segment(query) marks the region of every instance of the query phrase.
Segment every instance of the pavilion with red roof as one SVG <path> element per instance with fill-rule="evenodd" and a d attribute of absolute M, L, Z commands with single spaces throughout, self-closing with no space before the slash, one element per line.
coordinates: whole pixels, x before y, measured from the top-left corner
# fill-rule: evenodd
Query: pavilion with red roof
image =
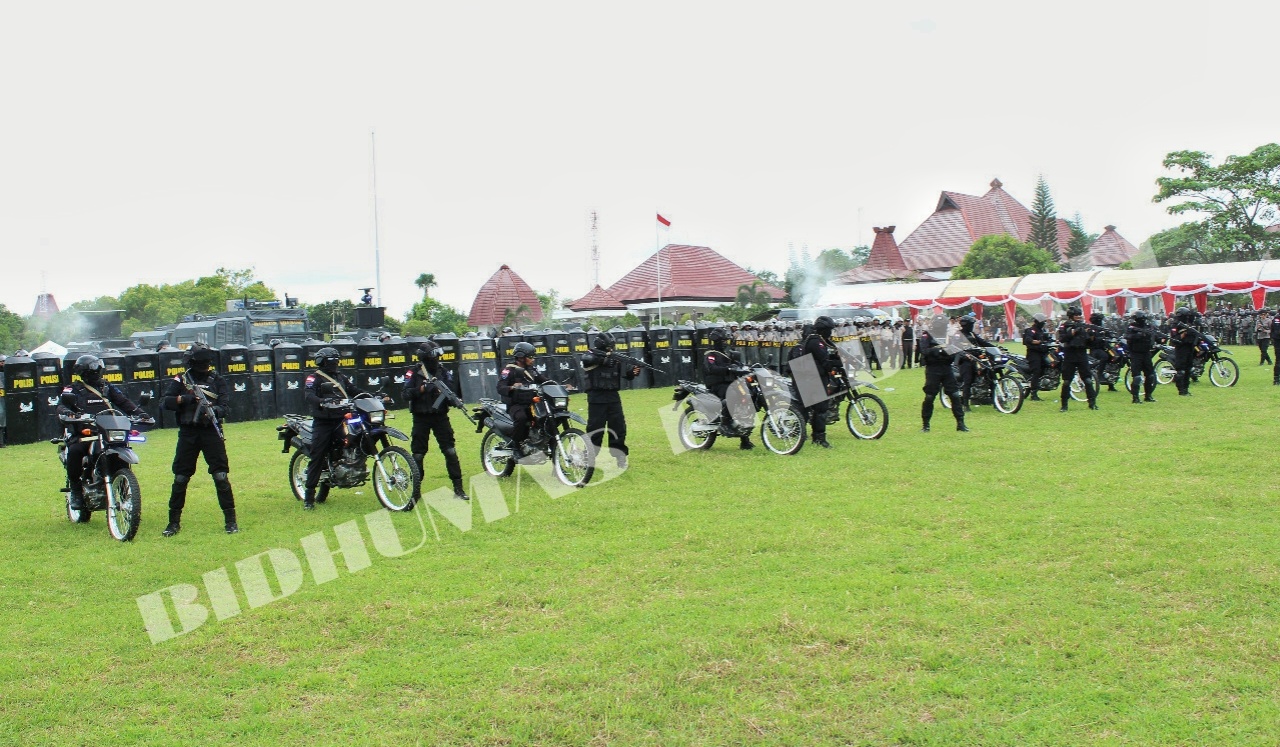
<path fill-rule="evenodd" d="M 656 312 L 660 305 L 664 313 L 681 313 L 707 309 L 736 301 L 740 287 L 756 285 L 757 291 L 763 291 L 775 302 L 781 302 L 786 291 L 767 283 L 708 247 L 684 245 L 666 245 L 607 289 L 596 289 L 569 305 L 575 311 L 589 311 L 588 305 L 599 303 L 604 296 L 615 300 L 622 308 L 606 310 L 625 310 L 640 314 Z"/>
<path fill-rule="evenodd" d="M 841 274 L 836 283 L 851 284 L 906 279 L 913 275 L 920 280 L 940 280 L 949 278 L 951 270 L 961 263 L 975 241 L 986 236 L 1009 235 L 1025 242 L 1031 237 L 1031 212 L 1004 189 L 999 179 L 994 179 L 985 195 L 975 196 L 949 191 L 942 191 L 933 213 L 898 245 L 893 244 L 891 226 L 886 237 L 880 228 L 866 266 Z M 1077 269 L 1114 267 L 1132 258 L 1139 250 L 1115 231 L 1115 226 L 1108 226 L 1107 231 L 1090 245 L 1090 250 Z M 1056 258 L 1067 257 L 1072 228 L 1065 220 L 1057 218 Z"/>
<path fill-rule="evenodd" d="M 570 304 L 569 307 L 572 311 L 581 313 L 599 311 L 611 311 L 626 312 L 627 307 L 611 295 L 597 283 L 586 295 Z"/>
<path fill-rule="evenodd" d="M 467 324 L 472 327 L 485 327 L 502 325 L 507 318 L 508 312 L 516 312 L 522 305 L 528 308 L 520 315 L 532 323 L 543 319 L 541 304 L 535 291 L 504 263 L 481 287 L 472 305 Z"/>

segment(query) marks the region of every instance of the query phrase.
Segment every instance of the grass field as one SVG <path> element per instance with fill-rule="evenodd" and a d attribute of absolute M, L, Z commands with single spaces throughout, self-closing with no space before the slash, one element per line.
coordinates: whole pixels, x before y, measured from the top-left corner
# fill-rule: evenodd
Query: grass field
<path fill-rule="evenodd" d="M 370 488 L 337 491 L 316 512 L 304 514 L 289 493 L 273 422 L 230 425 L 228 434 L 242 533 L 225 536 L 209 478 L 197 474 L 179 536 L 163 540 L 174 433 L 156 430 L 139 449 L 145 518 L 135 543 L 111 541 L 100 514 L 87 526 L 65 521 L 55 449 L 44 443 L 0 451 L 5 561 L 0 568 L 0 744 L 846 745 L 1275 744 L 1280 741 L 1280 529 L 1272 467 L 1279 394 L 1251 348 L 1240 348 L 1242 380 L 1233 390 L 1196 384 L 1189 399 L 1161 386 L 1156 404 L 1133 406 L 1127 394 L 1102 392 L 1099 411 L 1030 402 L 1014 417 L 984 407 L 969 416 L 970 434 L 955 433 L 945 410 L 936 412 L 932 434 L 919 433 L 920 371 L 887 376 L 891 429 L 881 442 L 860 442 L 833 426 L 830 452 L 808 447 L 789 459 L 720 442 L 708 453 L 673 454 L 657 413 L 671 404 L 669 389 L 626 393 L 633 466 L 613 480 L 552 498 L 525 474 L 502 485 L 502 500 L 474 501 L 466 533 L 435 511 L 392 517 L 406 550 L 425 534 L 425 545 L 392 558 L 375 549 L 366 515 L 379 508 Z M 200 589 L 196 604 L 212 604 L 205 574 L 222 570 L 241 611 L 152 644 L 137 599 L 181 583 Z M 354 573 L 336 556 L 337 578 L 317 584 L 302 539 L 321 531 L 336 550 L 335 526 L 356 520 L 370 563 Z M 273 547 L 302 561 L 297 592 L 255 608 L 242 572 Z M 478 472 L 478 438 L 456 414 L 464 471 Z M 446 486 L 442 460 L 432 451 L 424 489 Z"/>

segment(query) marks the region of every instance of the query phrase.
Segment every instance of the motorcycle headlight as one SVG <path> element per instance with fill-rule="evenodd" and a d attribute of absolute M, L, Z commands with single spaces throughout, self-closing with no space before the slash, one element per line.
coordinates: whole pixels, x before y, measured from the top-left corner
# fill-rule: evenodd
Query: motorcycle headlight
<path fill-rule="evenodd" d="M 386 413 L 385 411 L 381 411 L 377 412 L 369 413 L 369 419 L 371 424 L 377 425 L 381 424 L 385 421 Z"/>
<path fill-rule="evenodd" d="M 555 408 L 562 409 L 568 409 L 568 397 L 558 397 L 553 399 L 553 404 Z"/>
<path fill-rule="evenodd" d="M 125 443 L 127 440 L 127 432 L 120 430 L 111 430 L 105 432 L 106 441 L 109 443 Z"/>

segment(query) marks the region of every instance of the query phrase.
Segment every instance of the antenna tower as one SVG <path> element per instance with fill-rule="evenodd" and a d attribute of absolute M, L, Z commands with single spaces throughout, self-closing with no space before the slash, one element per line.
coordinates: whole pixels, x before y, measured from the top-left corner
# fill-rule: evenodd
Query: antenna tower
<path fill-rule="evenodd" d="M 600 285 L 600 259 L 598 239 L 598 216 L 596 211 L 592 210 L 590 214 L 591 250 L 591 254 L 593 277 L 593 287 Z"/>

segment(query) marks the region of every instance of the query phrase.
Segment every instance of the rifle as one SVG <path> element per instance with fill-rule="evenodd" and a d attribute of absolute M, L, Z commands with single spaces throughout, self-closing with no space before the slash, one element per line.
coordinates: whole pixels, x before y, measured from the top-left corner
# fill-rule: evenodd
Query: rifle
<path fill-rule="evenodd" d="M 604 355 L 612 356 L 625 363 L 629 363 L 633 366 L 646 368 L 657 373 L 667 374 L 668 372 L 655 367 L 629 355 L 613 351 L 609 351 Z"/>
<path fill-rule="evenodd" d="M 434 384 L 436 389 L 439 393 L 438 397 L 432 405 L 432 409 L 438 409 L 443 402 L 447 401 L 451 407 L 459 409 L 463 414 L 473 425 L 477 424 L 475 419 L 467 409 L 458 396 L 452 391 L 447 382 L 437 378 L 432 378 L 430 382 Z"/>
<path fill-rule="evenodd" d="M 184 381 L 187 387 L 191 389 L 197 399 L 198 403 L 197 409 L 195 415 L 195 423 L 199 423 L 203 414 L 207 415 L 221 441 L 225 441 L 225 435 L 219 423 L 216 413 L 203 390 L 193 382 L 188 371 L 184 376 Z"/>

